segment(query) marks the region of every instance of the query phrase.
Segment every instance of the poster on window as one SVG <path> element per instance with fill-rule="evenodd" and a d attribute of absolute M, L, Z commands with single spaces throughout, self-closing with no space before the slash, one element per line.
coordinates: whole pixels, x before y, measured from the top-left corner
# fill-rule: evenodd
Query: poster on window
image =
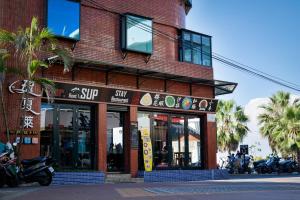
<path fill-rule="evenodd" d="M 145 171 L 149 172 L 152 171 L 153 155 L 152 151 L 152 147 L 150 135 L 150 132 L 148 128 L 143 128 L 139 131 L 141 131 L 141 135 L 143 143 L 143 153 L 144 161 Z"/>

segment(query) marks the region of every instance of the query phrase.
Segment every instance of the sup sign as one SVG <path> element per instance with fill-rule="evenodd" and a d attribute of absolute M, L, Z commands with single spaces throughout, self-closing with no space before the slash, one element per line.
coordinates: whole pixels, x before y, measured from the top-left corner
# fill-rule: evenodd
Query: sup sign
<path fill-rule="evenodd" d="M 100 99 L 100 92 L 99 88 L 90 86 L 83 86 L 71 84 L 68 84 L 56 83 L 56 85 L 55 85 L 57 89 L 56 93 L 56 97 L 72 99 L 84 100 L 93 101 L 99 101 Z"/>

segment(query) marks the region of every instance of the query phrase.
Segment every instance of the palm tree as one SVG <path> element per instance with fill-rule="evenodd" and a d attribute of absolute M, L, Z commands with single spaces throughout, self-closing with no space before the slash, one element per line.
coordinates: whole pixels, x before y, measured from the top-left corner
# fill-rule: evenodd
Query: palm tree
<path fill-rule="evenodd" d="M 216 117 L 217 125 L 217 142 L 219 150 L 223 152 L 227 151 L 230 154 L 231 151 L 236 151 L 239 144 L 247 134 L 249 130 L 246 124 L 248 122 L 248 118 L 245 114 L 243 109 L 241 106 L 237 106 L 233 100 L 226 101 L 220 100 L 217 107 Z"/>
<path fill-rule="evenodd" d="M 299 155 L 300 147 L 300 108 L 299 99 L 295 99 L 295 100 L 291 102 L 290 93 L 280 91 L 270 97 L 269 103 L 261 106 L 263 113 L 258 116 L 260 126 L 260 131 L 263 136 L 268 138 L 271 147 L 274 152 L 279 153 L 279 152 L 284 156 L 293 155 L 294 158 L 298 152 Z"/>
<path fill-rule="evenodd" d="M 72 60 L 69 52 L 65 49 L 58 47 L 57 42 L 53 34 L 46 28 L 40 28 L 36 17 L 32 17 L 31 26 L 24 29 L 20 28 L 15 32 L 11 32 L 1 29 L 0 30 L 0 47 L 5 48 L 9 54 L 13 56 L 20 61 L 23 65 L 19 71 L 22 71 L 21 75 L 22 79 L 29 80 L 25 82 L 25 91 L 22 95 L 22 99 L 25 101 L 23 107 L 26 108 L 29 102 L 29 98 L 28 91 L 30 87 L 30 82 L 33 82 L 41 86 L 41 90 L 45 92 L 49 101 L 54 91 L 55 87 L 54 82 L 48 79 L 40 77 L 36 73 L 39 69 L 44 68 L 48 68 L 49 64 L 44 60 L 43 55 L 51 55 L 59 57 L 64 64 L 64 72 L 68 71 L 72 64 Z M 21 120 L 20 126 L 21 130 L 21 142 L 22 140 L 22 133 L 24 129 L 24 120 Z M 27 110 L 20 108 L 22 113 L 21 115 L 21 119 L 24 119 Z M 16 153 L 19 154 L 21 143 L 20 144 Z M 5 68 L 10 70 L 11 68 Z"/>

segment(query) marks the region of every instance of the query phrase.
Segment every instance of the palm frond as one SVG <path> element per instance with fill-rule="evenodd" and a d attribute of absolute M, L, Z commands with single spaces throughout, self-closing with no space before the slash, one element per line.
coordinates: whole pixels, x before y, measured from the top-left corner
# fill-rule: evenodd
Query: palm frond
<path fill-rule="evenodd" d="M 10 32 L 3 29 L 0 29 L 0 44 L 2 44 L 13 43 L 15 39 L 16 34 L 15 36 L 15 34 Z"/>
<path fill-rule="evenodd" d="M 55 93 L 56 90 L 54 81 L 51 80 L 46 78 L 32 78 L 32 80 L 36 83 L 37 83 L 42 86 L 42 91 L 45 92 L 48 102 L 53 102 L 53 100 Z"/>
<path fill-rule="evenodd" d="M 30 75 L 31 77 L 35 74 L 38 69 L 38 68 L 43 67 L 48 68 L 48 64 L 42 61 L 34 59 L 34 60 L 31 61 L 30 68 Z"/>
<path fill-rule="evenodd" d="M 58 55 L 62 60 L 64 65 L 64 72 L 69 72 L 73 64 L 73 59 L 68 51 L 65 49 L 57 48 L 55 48 L 51 50 L 54 54 Z"/>

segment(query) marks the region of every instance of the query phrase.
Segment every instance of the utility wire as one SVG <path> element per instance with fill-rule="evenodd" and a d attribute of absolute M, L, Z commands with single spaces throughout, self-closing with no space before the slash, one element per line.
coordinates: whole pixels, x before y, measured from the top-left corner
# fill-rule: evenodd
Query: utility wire
<path fill-rule="evenodd" d="M 300 86 L 291 82 L 284 80 L 280 78 L 267 73 L 261 71 L 257 69 L 225 57 L 217 53 L 213 52 L 212 51 L 212 55 L 202 50 L 200 45 L 198 46 L 192 45 L 192 43 L 188 41 L 184 41 L 184 40 L 181 41 L 179 37 L 173 37 L 168 34 L 156 29 L 156 28 L 149 26 L 138 21 L 132 18 L 126 22 L 137 27 L 145 31 L 158 36 L 163 36 L 175 42 L 182 42 L 183 46 L 183 47 L 187 47 L 193 50 L 198 51 L 205 55 L 210 56 L 217 61 L 222 63 L 226 65 L 227 66 L 234 68 L 240 71 L 245 72 L 252 75 L 269 81 L 282 86 L 289 88 L 293 90 L 300 91 Z M 119 15 L 124 17 L 125 15 L 123 14 L 101 5 L 93 0 L 84 0 L 87 2 L 92 4 L 95 8 L 100 9 L 114 15 Z M 91 5 L 86 5 L 89 6 Z"/>

